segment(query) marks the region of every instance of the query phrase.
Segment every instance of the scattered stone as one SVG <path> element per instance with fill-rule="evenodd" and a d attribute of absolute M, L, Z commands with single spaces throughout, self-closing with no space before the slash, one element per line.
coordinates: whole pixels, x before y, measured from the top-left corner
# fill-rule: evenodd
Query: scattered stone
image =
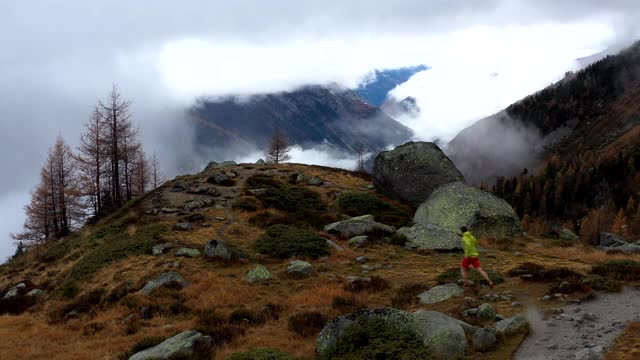
<path fill-rule="evenodd" d="M 12 298 L 18 296 L 20 290 L 22 290 L 26 288 L 26 284 L 22 283 L 20 283 L 14 286 L 15 287 L 10 288 L 4 296 L 3 299 L 7 299 Z"/>
<path fill-rule="evenodd" d="M 178 256 L 196 258 L 194 257 L 199 257 L 201 256 L 201 252 L 199 250 L 191 248 L 183 247 L 178 250 L 175 255 Z"/>
<path fill-rule="evenodd" d="M 218 173 L 211 176 L 206 180 L 208 183 L 220 185 L 224 185 L 229 183 L 230 179 L 226 174 L 222 173 Z"/>
<path fill-rule="evenodd" d="M 236 173 L 232 171 L 229 171 L 225 172 L 225 175 L 229 177 L 229 178 L 233 178 L 237 177 L 237 173 Z"/>
<path fill-rule="evenodd" d="M 273 277 L 271 273 L 267 268 L 262 265 L 257 265 L 254 269 L 250 270 L 247 274 L 247 280 L 250 284 L 252 283 L 266 281 L 271 280 Z"/>
<path fill-rule="evenodd" d="M 145 295 L 148 295 L 158 288 L 163 287 L 168 287 L 181 289 L 189 285 L 188 284 L 185 279 L 179 274 L 175 272 L 168 272 L 160 275 L 156 278 L 148 282 L 139 292 Z"/>
<path fill-rule="evenodd" d="M 512 302 L 511 305 L 513 307 L 521 307 L 522 305 L 521 303 L 517 302 Z"/>
<path fill-rule="evenodd" d="M 375 159 L 373 170 L 374 185 L 379 190 L 391 197 L 405 201 L 417 207 L 428 198 L 435 189 L 442 185 L 456 181 L 464 181 L 464 177 L 451 161 L 436 144 L 427 142 L 409 142 L 390 151 L 381 152 Z"/>
<path fill-rule="evenodd" d="M 169 243 L 165 243 L 161 244 L 158 244 L 153 246 L 152 250 L 152 254 L 155 256 L 159 256 L 165 254 L 169 249 L 173 248 L 173 244 Z"/>
<path fill-rule="evenodd" d="M 478 309 L 476 308 L 470 308 L 472 309 L 468 309 L 464 311 L 463 312 L 463 316 L 466 317 L 477 317 L 478 313 Z"/>
<path fill-rule="evenodd" d="M 597 346 L 590 348 L 586 348 L 580 351 L 575 353 L 575 359 L 578 360 L 597 360 L 601 359 L 603 351 L 603 347 L 601 346 Z"/>
<path fill-rule="evenodd" d="M 433 287 L 433 288 L 419 295 L 420 302 L 426 304 L 432 304 L 447 300 L 451 298 L 464 295 L 464 290 L 458 284 L 451 283 Z"/>
<path fill-rule="evenodd" d="M 311 276 L 312 272 L 313 272 L 313 268 L 311 264 L 307 262 L 298 260 L 295 260 L 290 262 L 287 268 L 287 272 L 289 276 L 297 278 L 305 278 Z"/>
<path fill-rule="evenodd" d="M 496 323 L 496 333 L 500 336 L 509 336 L 517 334 L 528 330 L 529 323 L 523 315 L 519 314 L 509 318 L 507 318 Z"/>
<path fill-rule="evenodd" d="M 606 232 L 604 232 L 600 234 L 600 244 L 598 245 L 605 247 L 617 247 L 622 246 L 627 244 L 627 241 L 623 238 L 615 234 L 610 233 Z"/>
<path fill-rule="evenodd" d="M 204 208 L 210 206 L 214 204 L 214 201 L 210 199 L 204 198 L 202 199 L 189 201 L 185 203 L 184 208 L 185 212 L 191 212 L 198 209 Z"/>
<path fill-rule="evenodd" d="M 260 159 L 254 164 L 259 165 L 265 165 L 266 163 L 267 162 L 262 159 Z"/>
<path fill-rule="evenodd" d="M 191 223 L 187 222 L 182 222 L 184 223 L 179 223 L 175 225 L 175 230 L 182 231 L 188 231 L 193 230 L 193 226 Z"/>
<path fill-rule="evenodd" d="M 494 294 L 486 294 L 481 297 L 482 300 L 494 302 L 500 301 L 501 299 L 500 295 Z"/>
<path fill-rule="evenodd" d="M 180 209 L 176 208 L 161 208 L 160 211 L 161 213 L 168 214 L 172 214 L 180 212 Z"/>
<path fill-rule="evenodd" d="M 477 315 L 479 319 L 485 320 L 489 320 L 494 318 L 496 314 L 497 313 L 495 309 L 491 304 L 485 303 L 478 307 L 478 310 Z"/>
<path fill-rule="evenodd" d="M 319 186 L 323 184 L 323 180 L 319 177 L 318 176 L 314 176 L 309 179 L 308 184 L 314 186 Z"/>
<path fill-rule="evenodd" d="M 336 250 L 337 251 L 344 251 L 344 248 L 334 242 L 334 241 L 327 239 L 326 240 L 327 245 Z"/>
<path fill-rule="evenodd" d="M 348 242 L 349 245 L 355 247 L 361 247 L 367 244 L 368 240 L 368 236 L 364 235 L 362 236 L 358 236 L 351 238 Z"/>
<path fill-rule="evenodd" d="M 432 224 L 441 228 L 455 232 L 459 231 L 460 226 L 468 226 L 476 237 L 509 237 L 519 235 L 522 230 L 520 220 L 511 206 L 504 200 L 492 194 L 461 182 L 453 182 L 437 188 L 417 210 L 414 219 L 415 223 L 424 225 Z"/>
<path fill-rule="evenodd" d="M 470 308 L 477 308 L 481 303 L 480 301 L 474 298 L 470 297 L 465 297 L 464 300 L 466 306 Z"/>
<path fill-rule="evenodd" d="M 359 263 L 365 262 L 369 259 L 365 256 L 360 256 L 356 258 L 355 261 Z"/>
<path fill-rule="evenodd" d="M 550 301 L 552 300 L 551 296 L 547 295 L 545 295 L 544 297 L 543 295 L 542 301 Z"/>
<path fill-rule="evenodd" d="M 498 322 L 503 320 L 507 318 L 505 316 L 501 314 L 497 314 L 494 318 L 494 322 Z"/>
<path fill-rule="evenodd" d="M 44 294 L 44 291 L 40 289 L 34 289 L 30 291 L 26 294 L 26 296 L 31 297 L 38 297 Z"/>
<path fill-rule="evenodd" d="M 67 320 L 73 319 L 77 319 L 80 317 L 80 313 L 78 311 L 74 310 L 71 311 L 65 314 L 64 319 Z"/>
<path fill-rule="evenodd" d="M 247 190 L 250 191 L 248 192 L 254 195 L 262 195 L 266 193 L 267 191 L 267 189 L 265 188 L 258 188 L 256 189 L 251 189 Z"/>
<path fill-rule="evenodd" d="M 232 254 L 227 247 L 222 241 L 218 240 L 210 240 L 205 246 L 204 252 L 206 257 L 214 259 L 231 260 Z"/>
<path fill-rule="evenodd" d="M 580 314 L 579 321 L 595 321 L 597 318 L 597 316 L 593 313 L 588 312 L 584 312 Z"/>
<path fill-rule="evenodd" d="M 218 163 L 214 161 L 212 161 L 206 166 L 205 171 L 207 171 L 220 168 L 227 167 L 237 166 L 237 163 L 234 161 L 225 161 L 221 163 Z"/>
<path fill-rule="evenodd" d="M 415 250 L 435 250 L 444 251 L 461 250 L 462 248 L 460 238 L 455 232 L 430 224 L 416 224 L 411 227 L 404 227 L 398 230 L 398 233 L 407 237 L 407 242 L 405 245 L 408 249 Z"/>
<path fill-rule="evenodd" d="M 324 231 L 331 233 L 338 233 L 345 237 L 349 237 L 349 238 L 357 236 L 365 235 L 369 233 L 380 232 L 391 234 L 395 233 L 397 231 L 394 227 L 379 223 L 374 221 L 373 215 L 362 215 L 364 216 L 355 217 L 345 220 L 333 223 L 325 226 Z"/>
<path fill-rule="evenodd" d="M 561 226 L 555 225 L 557 226 L 552 226 L 549 232 L 551 236 L 556 236 L 562 240 L 569 241 L 575 241 L 579 239 L 579 237 L 574 233 L 572 231 Z"/>
<path fill-rule="evenodd" d="M 476 332 L 473 336 L 472 341 L 472 345 L 474 350 L 482 352 L 490 351 L 496 348 L 498 343 L 496 335 L 496 330 L 492 328 L 482 328 Z"/>
<path fill-rule="evenodd" d="M 196 344 L 204 344 L 210 347 L 213 346 L 212 338 L 195 331 L 191 330 L 192 331 L 186 331 L 166 340 L 155 346 L 137 353 L 130 357 L 129 360 L 148 360 L 182 358 L 189 358 L 194 355 Z"/>

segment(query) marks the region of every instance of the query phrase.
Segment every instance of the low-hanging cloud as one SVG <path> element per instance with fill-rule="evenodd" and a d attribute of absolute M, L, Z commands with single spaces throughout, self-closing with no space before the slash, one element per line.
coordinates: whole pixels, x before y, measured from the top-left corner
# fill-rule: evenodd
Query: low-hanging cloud
<path fill-rule="evenodd" d="M 556 78 L 564 60 L 597 52 L 621 37 L 637 34 L 638 5 L 636 1 L 570 1 L 498 0 L 446 1 L 400 0 L 392 2 L 379 0 L 315 0 L 302 2 L 295 0 L 212 2 L 156 0 L 152 4 L 119 0 L 49 2 L 38 1 L 0 3 L 0 130 L 3 156 L 0 165 L 5 175 L 0 180 L 0 209 L 20 214 L 30 189 L 37 183 L 39 169 L 58 132 L 75 144 L 94 102 L 105 96 L 115 81 L 126 98 L 132 99 L 134 120 L 140 123 L 147 152 L 157 152 L 169 177 L 187 166 L 180 161 L 193 149 L 186 110 L 199 95 L 238 95 L 290 90 L 305 84 L 336 82 L 354 87 L 370 70 L 423 63 L 434 67 L 397 90 L 397 97 L 415 96 L 425 116 L 420 121 L 404 122 L 424 137 L 450 137 L 466 124 L 507 105 L 509 96 L 483 96 L 493 93 L 505 94 L 520 81 L 518 96 Z M 481 101 L 476 91 L 461 91 L 477 82 L 490 69 L 500 77 L 535 68 L 535 77 L 518 77 L 485 90 Z M 10 243 L 4 229 L 15 230 L 23 221 L 2 216 L 0 243 Z M 439 103 L 467 107 L 468 111 L 447 117 L 444 106 L 433 112 Z M 508 67 L 515 55 L 529 49 L 533 55 L 522 60 L 517 68 Z M 319 153 L 309 157 L 300 152 L 300 161 L 327 161 Z M 476 76 L 469 68 L 481 54 L 484 61 Z M 424 90 L 425 82 L 437 84 L 447 91 Z M 554 59 L 552 71 L 545 70 L 549 65 L 545 59 Z M 526 35 L 538 34 L 533 44 Z M 8 255 L 6 248 L 0 248 L 0 255 Z M 488 66 L 495 61 L 503 66 Z"/>

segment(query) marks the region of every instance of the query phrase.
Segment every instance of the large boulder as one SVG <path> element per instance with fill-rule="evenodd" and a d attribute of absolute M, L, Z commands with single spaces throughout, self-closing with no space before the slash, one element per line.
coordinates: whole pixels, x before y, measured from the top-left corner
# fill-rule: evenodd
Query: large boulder
<path fill-rule="evenodd" d="M 425 345 L 430 348 L 434 359 L 448 360 L 449 359 L 459 359 L 463 358 L 467 349 L 467 342 L 464 329 L 461 325 L 461 321 L 436 311 L 419 310 L 413 314 L 421 331 L 423 340 Z"/>
<path fill-rule="evenodd" d="M 524 315 L 520 314 L 511 317 L 497 322 L 495 327 L 497 335 L 501 337 L 510 336 L 515 335 L 522 332 L 527 332 L 529 328 L 529 324 Z"/>
<path fill-rule="evenodd" d="M 318 354 L 323 359 L 328 358 L 329 353 L 344 334 L 347 329 L 355 324 L 358 319 L 383 319 L 385 325 L 402 330 L 408 330 L 413 333 L 421 335 L 418 325 L 414 317 L 409 313 L 400 310 L 389 308 L 384 308 L 380 309 L 363 309 L 347 315 L 339 317 L 326 324 L 318 336 L 316 344 Z"/>
<path fill-rule="evenodd" d="M 184 278 L 179 274 L 175 272 L 167 272 L 169 273 L 164 273 L 154 279 L 149 281 L 139 292 L 145 295 L 148 295 L 155 290 L 161 287 L 179 288 L 180 289 L 186 287 L 188 284 Z"/>
<path fill-rule="evenodd" d="M 375 159 L 373 170 L 374 185 L 377 189 L 391 197 L 405 201 L 417 207 L 427 199 L 433 191 L 442 185 L 457 181 L 464 181 L 464 177 L 451 161 L 436 144 L 428 142 L 409 142 L 390 151 L 381 152 Z"/>
<path fill-rule="evenodd" d="M 219 240 L 210 240 L 205 246 L 205 256 L 209 258 L 214 259 L 231 260 L 232 256 L 231 252 L 223 242 Z"/>
<path fill-rule="evenodd" d="M 496 335 L 496 330 L 492 328 L 482 328 L 475 333 L 472 338 L 472 343 L 474 350 L 482 352 L 487 351 L 491 351 L 496 347 L 498 343 Z"/>
<path fill-rule="evenodd" d="M 467 226 L 478 237 L 496 237 L 515 236 L 521 234 L 522 230 L 518 216 L 510 205 L 504 200 L 490 193 L 460 182 L 454 182 L 440 187 L 417 209 L 414 219 L 415 223 L 426 225 L 431 224 L 451 231 L 458 232 L 460 227 Z"/>
<path fill-rule="evenodd" d="M 372 233 L 379 233 L 392 234 L 396 232 L 396 229 L 392 226 L 387 225 L 380 223 L 374 221 L 374 217 L 370 215 L 362 215 L 364 216 L 354 217 L 350 219 L 329 224 L 324 227 L 324 231 L 331 233 L 338 233 L 343 236 L 349 238 L 365 235 Z"/>
<path fill-rule="evenodd" d="M 600 241 L 599 245 L 603 247 L 614 247 L 623 246 L 627 244 L 627 241 L 622 237 L 615 234 L 610 233 L 606 232 L 604 232 L 600 234 Z"/>
<path fill-rule="evenodd" d="M 464 289 L 458 285 L 454 283 L 450 283 L 433 287 L 433 288 L 418 295 L 420 302 L 426 304 L 433 304 L 447 300 L 451 298 L 464 295 Z"/>
<path fill-rule="evenodd" d="M 432 250 L 445 251 L 462 250 L 461 239 L 456 233 L 450 230 L 441 228 L 431 224 L 416 224 L 411 227 L 403 227 L 396 232 L 407 237 L 406 247 L 413 250 Z"/>
<path fill-rule="evenodd" d="M 196 344 L 200 343 L 206 346 L 211 347 L 213 344 L 211 337 L 207 336 L 195 331 L 191 330 L 180 333 L 180 334 L 168 339 L 157 345 L 137 353 L 130 357 L 129 360 L 153 360 L 183 358 L 191 358 L 195 352 Z"/>

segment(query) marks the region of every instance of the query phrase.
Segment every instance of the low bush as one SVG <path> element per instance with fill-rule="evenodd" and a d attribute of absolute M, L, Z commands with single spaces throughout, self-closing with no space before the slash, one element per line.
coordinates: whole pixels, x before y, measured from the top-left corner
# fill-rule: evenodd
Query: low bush
<path fill-rule="evenodd" d="M 593 289 L 597 291 L 612 292 L 618 292 L 622 290 L 622 285 L 620 281 L 613 279 L 596 275 L 584 280 L 584 282 L 588 285 Z"/>
<path fill-rule="evenodd" d="M 102 323 L 94 322 L 88 324 L 83 327 L 83 335 L 86 336 L 93 336 L 102 331 L 107 327 Z"/>
<path fill-rule="evenodd" d="M 402 286 L 396 290 L 392 298 L 392 305 L 394 308 L 403 309 L 415 304 L 418 302 L 417 296 L 425 291 L 429 290 L 429 287 L 427 285 L 419 283 L 410 283 Z"/>
<path fill-rule="evenodd" d="M 73 298 L 79 293 L 80 289 L 78 283 L 74 281 L 70 281 L 70 282 L 65 283 L 62 289 L 62 294 L 64 298 L 71 299 Z"/>
<path fill-rule="evenodd" d="M 425 346 L 420 338 L 414 333 L 407 329 L 403 329 L 390 326 L 381 318 L 357 318 L 354 324 L 348 327 L 334 345 L 323 354 L 322 360 L 388 359 L 399 359 L 403 360 L 416 359 L 433 359 L 430 349 Z"/>
<path fill-rule="evenodd" d="M 593 274 L 617 280 L 630 281 L 640 280 L 640 262 L 631 260 L 611 260 L 604 262 L 600 262 L 592 266 L 592 270 L 591 271 Z"/>
<path fill-rule="evenodd" d="M 255 246 L 256 251 L 260 253 L 283 259 L 298 256 L 309 257 L 315 259 L 320 257 L 329 255 L 329 247 L 326 243 L 326 239 L 322 238 L 313 232 L 284 225 L 275 225 L 268 227 L 265 233 L 256 241 Z"/>
<path fill-rule="evenodd" d="M 436 281 L 440 284 L 455 283 L 462 279 L 462 275 L 459 268 L 454 268 L 446 271 L 440 274 L 436 277 Z M 468 280 L 481 284 L 488 285 L 487 281 L 483 278 L 481 274 L 475 270 L 469 269 L 467 272 L 468 276 Z M 504 282 L 504 277 L 498 272 L 491 270 L 485 270 L 491 281 L 495 284 L 499 284 Z"/>
<path fill-rule="evenodd" d="M 397 207 L 387 203 L 372 195 L 364 193 L 344 193 L 338 199 L 338 204 L 342 212 L 348 215 L 353 216 L 367 215 L 368 214 L 373 215 L 376 221 L 397 227 L 401 227 L 410 223 L 412 218 L 409 213 Z"/>
<path fill-rule="evenodd" d="M 355 296 L 351 295 L 352 296 L 337 296 L 333 298 L 332 303 L 332 307 L 342 313 L 350 313 L 361 309 L 366 307 L 358 301 Z"/>
<path fill-rule="evenodd" d="M 391 244 L 401 246 L 405 246 L 408 240 L 407 236 L 403 234 L 397 233 L 396 233 L 391 236 L 390 235 L 391 243 Z"/>
<path fill-rule="evenodd" d="M 288 319 L 288 329 L 302 337 L 308 337 L 317 335 L 322 329 L 329 319 L 321 313 L 317 312 L 305 312 L 303 313 L 295 314 Z"/>
<path fill-rule="evenodd" d="M 587 293 L 593 292 L 594 289 L 591 288 L 589 284 L 584 281 L 580 278 L 571 278 L 554 283 L 551 287 L 548 292 L 550 295 L 559 293 L 564 294 L 570 294 L 578 292 Z"/>
<path fill-rule="evenodd" d="M 509 271 L 509 276 L 521 276 L 524 280 L 538 282 L 554 282 L 559 280 L 576 279 L 584 279 L 583 275 L 571 269 L 565 268 L 564 267 L 548 268 L 548 269 L 541 265 L 533 263 L 525 263 Z"/>
<path fill-rule="evenodd" d="M 257 211 L 259 205 L 257 200 L 255 198 L 251 197 L 242 197 L 236 201 L 233 206 L 234 209 L 246 211 L 253 212 Z"/>
<path fill-rule="evenodd" d="M 352 292 L 360 292 L 364 291 L 371 292 L 381 292 L 386 290 L 390 288 L 388 281 L 383 278 L 377 276 L 373 276 L 369 278 L 359 278 L 349 282 L 345 287 L 345 290 Z"/>
<path fill-rule="evenodd" d="M 236 324 L 244 325 L 248 325 L 252 326 L 262 324 L 265 322 L 265 318 L 263 317 L 262 313 L 254 311 L 247 309 L 236 309 L 230 314 L 229 319 L 229 323 Z"/>
<path fill-rule="evenodd" d="M 244 335 L 245 331 L 244 327 L 240 325 L 227 323 L 224 318 L 220 316 L 212 309 L 208 309 L 200 312 L 197 321 L 196 330 L 211 337 L 215 345 L 222 345 L 230 342 L 236 337 Z"/>
<path fill-rule="evenodd" d="M 261 348 L 259 349 L 252 349 L 242 352 L 232 354 L 227 360 L 297 360 L 298 358 L 292 356 L 279 350 L 275 349 L 265 349 Z"/>

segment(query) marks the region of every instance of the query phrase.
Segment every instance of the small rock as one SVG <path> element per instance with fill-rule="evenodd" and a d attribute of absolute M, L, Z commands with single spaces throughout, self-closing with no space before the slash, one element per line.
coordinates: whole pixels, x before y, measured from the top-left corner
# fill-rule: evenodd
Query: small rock
<path fill-rule="evenodd" d="M 344 248 L 334 242 L 334 241 L 326 239 L 326 244 L 337 251 L 344 251 Z"/>
<path fill-rule="evenodd" d="M 593 313 L 586 312 L 582 313 L 579 319 L 583 321 L 594 321 L 598 318 L 597 317 L 594 313 Z"/>
<path fill-rule="evenodd" d="M 26 296 L 31 297 L 38 297 L 44 294 L 44 291 L 40 289 L 34 289 L 30 291 L 26 294 Z"/>
<path fill-rule="evenodd" d="M 514 335 L 527 329 L 529 325 L 527 319 L 522 315 L 521 314 L 499 321 L 496 325 L 496 333 L 500 336 L 509 336 Z"/>
<path fill-rule="evenodd" d="M 309 179 L 308 184 L 314 186 L 319 186 L 323 184 L 323 180 L 319 177 L 318 176 L 314 176 Z"/>
<path fill-rule="evenodd" d="M 179 274 L 175 272 L 169 272 L 162 274 L 156 278 L 148 282 L 139 292 L 145 295 L 148 295 L 156 289 L 161 287 L 180 288 L 180 289 L 186 287 L 188 284 L 183 277 Z"/>
<path fill-rule="evenodd" d="M 360 256 L 356 258 L 355 261 L 359 263 L 365 262 L 369 259 L 365 256 Z"/>
<path fill-rule="evenodd" d="M 603 347 L 601 346 L 597 346 L 590 348 L 586 348 L 580 351 L 575 353 L 575 359 L 578 360 L 598 360 L 601 358 L 603 351 Z"/>
<path fill-rule="evenodd" d="M 470 297 L 465 297 L 464 300 L 466 306 L 470 308 L 477 308 L 481 303 L 480 301 L 474 298 Z"/>
<path fill-rule="evenodd" d="M 464 311 L 463 312 L 463 316 L 466 317 L 476 317 L 478 313 L 478 309 L 476 308 L 470 308 L 472 309 L 468 309 Z"/>
<path fill-rule="evenodd" d="M 259 188 L 257 189 L 251 189 L 247 190 L 250 191 L 248 192 L 254 195 L 262 195 L 266 193 L 267 191 L 267 189 L 265 188 Z"/>
<path fill-rule="evenodd" d="M 290 262 L 287 268 L 287 272 L 289 276 L 297 278 L 304 278 L 308 277 L 312 274 L 313 268 L 311 264 L 307 262 L 298 260 L 295 260 Z"/>
<path fill-rule="evenodd" d="M 477 314 L 479 319 L 486 320 L 493 319 L 497 313 L 495 309 L 491 304 L 485 303 L 478 307 L 478 312 Z"/>
<path fill-rule="evenodd" d="M 229 251 L 227 247 L 222 241 L 218 240 L 210 240 L 205 246 L 204 252 L 206 257 L 213 259 L 231 260 L 232 256 L 231 252 Z"/>
<path fill-rule="evenodd" d="M 497 314 L 494 318 L 494 322 L 498 322 L 503 320 L 507 318 L 505 316 L 501 314 Z"/>
<path fill-rule="evenodd" d="M 16 285 L 8 290 L 6 294 L 4 295 L 3 299 L 7 299 L 12 298 L 18 296 L 20 290 L 27 288 L 25 287 L 27 286 L 23 283 L 20 283 Z"/>
<path fill-rule="evenodd" d="M 193 258 L 201 256 L 201 254 L 199 250 L 190 248 L 183 247 L 178 250 L 175 255 L 178 256 L 189 257 Z"/>
<path fill-rule="evenodd" d="M 568 282 L 565 281 L 561 282 L 558 288 L 560 292 L 564 293 L 571 288 L 571 284 Z"/>
<path fill-rule="evenodd" d="M 461 287 L 456 284 L 451 283 L 433 287 L 433 288 L 419 295 L 420 302 L 426 304 L 432 304 L 447 300 L 451 298 L 464 295 L 464 291 Z"/>
<path fill-rule="evenodd" d="M 80 313 L 78 311 L 74 310 L 71 311 L 64 315 L 65 320 L 74 319 L 76 319 L 80 317 Z"/>
<path fill-rule="evenodd" d="M 180 212 L 180 209 L 176 208 L 161 208 L 160 211 L 161 213 L 168 214 L 172 214 Z"/>
<path fill-rule="evenodd" d="M 251 285 L 251 283 L 267 281 L 272 279 L 273 277 L 271 273 L 267 268 L 261 265 L 257 265 L 254 269 L 250 270 L 247 274 L 247 280 Z"/>
<path fill-rule="evenodd" d="M 158 244 L 153 246 L 152 250 L 152 254 L 155 256 L 159 256 L 164 254 L 167 250 L 172 248 L 173 246 L 173 244 L 169 243 L 164 243 L 162 244 Z"/>
<path fill-rule="evenodd" d="M 368 236 L 364 235 L 362 236 L 358 236 L 351 238 L 348 242 L 348 243 L 350 246 L 359 247 L 366 245 L 368 241 Z"/>
<path fill-rule="evenodd" d="M 550 297 L 552 296 L 547 295 L 543 296 L 542 300 L 545 301 L 549 301 L 553 298 Z"/>
<path fill-rule="evenodd" d="M 513 307 L 521 307 L 522 305 L 521 303 L 517 302 L 512 302 L 511 305 Z"/>
<path fill-rule="evenodd" d="M 157 345 L 139 352 L 130 357 L 129 360 L 148 360 L 155 359 L 192 358 L 196 350 L 195 349 L 196 344 L 203 344 L 210 347 L 213 345 L 212 338 L 195 331 L 185 331 L 168 339 Z"/>
<path fill-rule="evenodd" d="M 193 228 L 192 224 L 187 222 L 182 222 L 184 223 L 179 223 L 175 225 L 175 229 L 179 231 L 188 231 L 193 230 Z"/>

